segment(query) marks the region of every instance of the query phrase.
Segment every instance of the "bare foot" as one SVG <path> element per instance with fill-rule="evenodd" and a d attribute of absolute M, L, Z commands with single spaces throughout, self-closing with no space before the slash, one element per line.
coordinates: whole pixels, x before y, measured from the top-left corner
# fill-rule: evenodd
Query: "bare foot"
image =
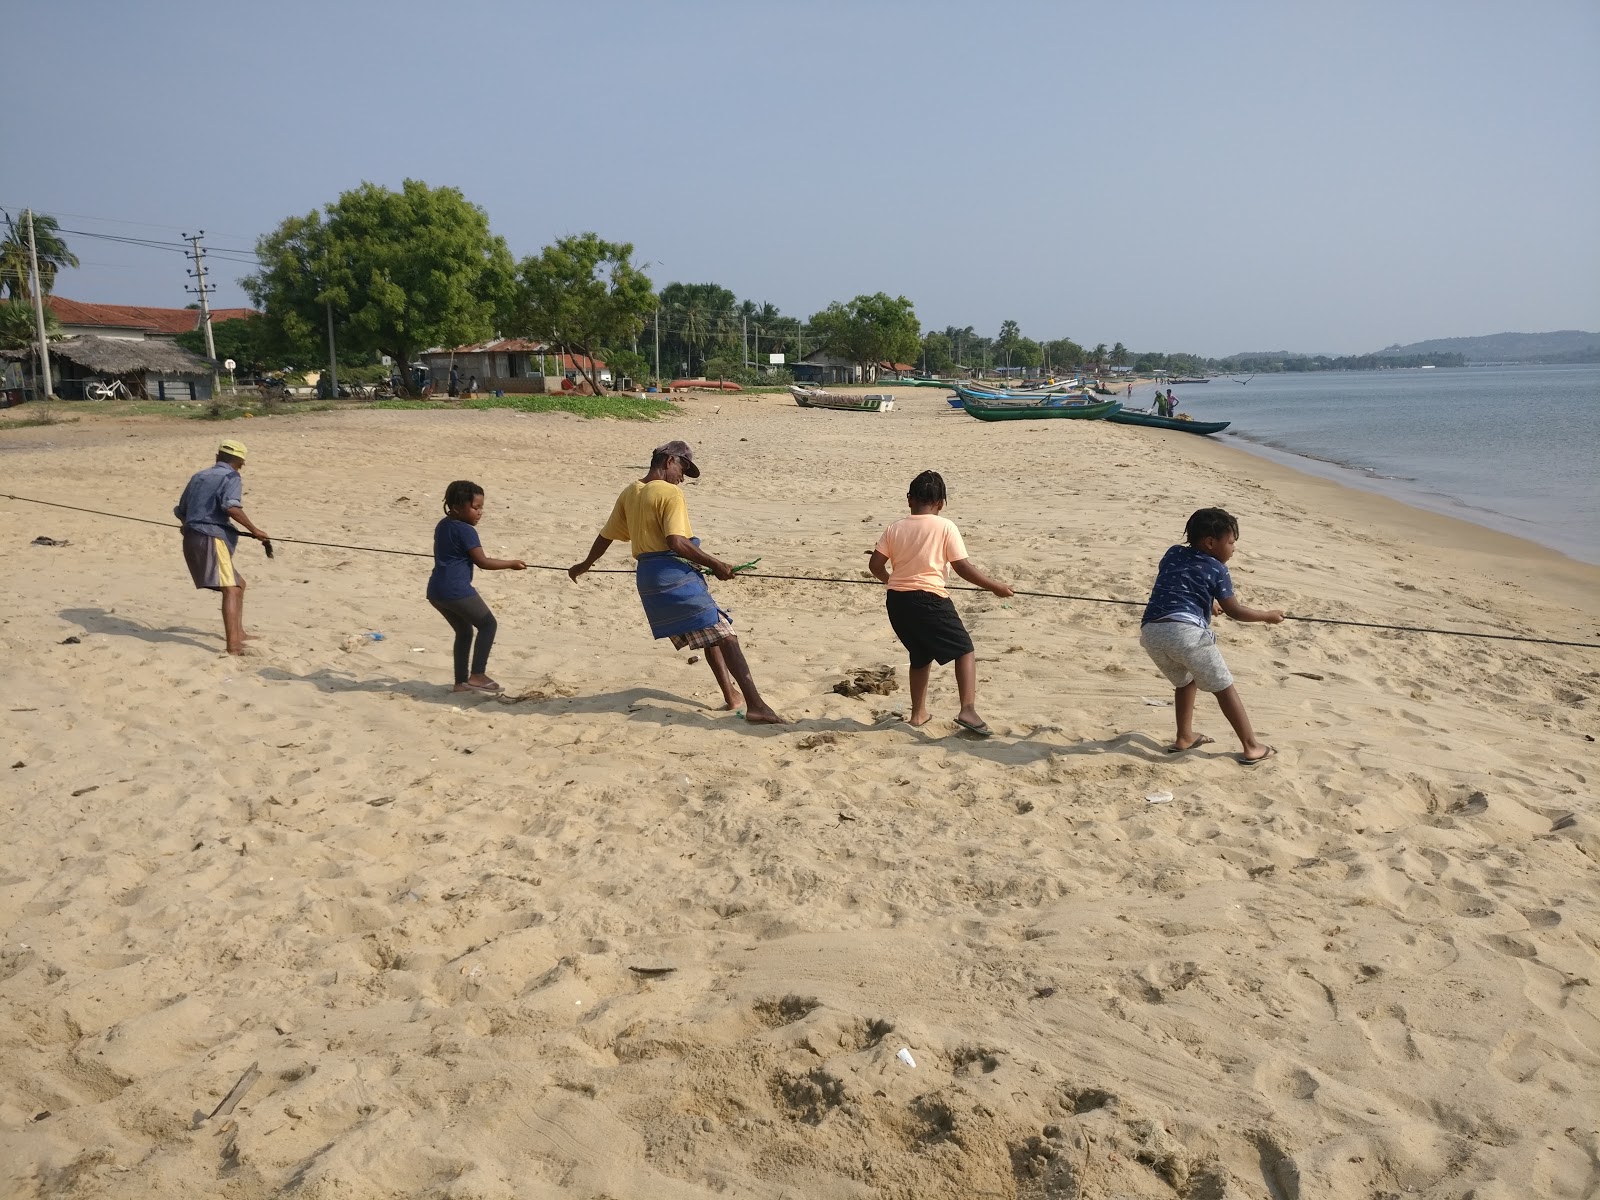
<path fill-rule="evenodd" d="M 756 724 L 783 724 L 787 723 L 784 719 L 768 707 L 763 706 L 759 708 L 752 707 L 747 711 L 744 719 L 749 723 Z"/>
<path fill-rule="evenodd" d="M 735 711 L 743 706 L 744 701 L 742 696 L 739 692 L 735 691 L 730 695 L 725 697 L 725 702 L 714 711 Z"/>
<path fill-rule="evenodd" d="M 235 647 L 231 646 L 226 648 L 225 653 L 232 656 L 245 656 L 245 648 L 242 646 Z"/>

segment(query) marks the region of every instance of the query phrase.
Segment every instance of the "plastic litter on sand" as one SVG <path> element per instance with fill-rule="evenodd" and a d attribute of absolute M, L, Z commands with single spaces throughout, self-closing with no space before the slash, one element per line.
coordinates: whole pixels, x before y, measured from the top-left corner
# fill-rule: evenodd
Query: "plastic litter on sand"
<path fill-rule="evenodd" d="M 1159 791 L 1145 795 L 1146 803 L 1155 804 L 1170 803 L 1174 798 L 1173 794 L 1169 791 Z"/>
<path fill-rule="evenodd" d="M 901 1047 L 896 1055 L 897 1059 L 909 1067 L 915 1068 L 916 1064 L 909 1048 Z"/>

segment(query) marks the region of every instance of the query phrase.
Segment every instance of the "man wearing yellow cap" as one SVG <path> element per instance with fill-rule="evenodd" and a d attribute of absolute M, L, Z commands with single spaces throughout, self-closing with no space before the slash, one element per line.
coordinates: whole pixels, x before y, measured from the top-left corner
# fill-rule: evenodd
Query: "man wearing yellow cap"
<path fill-rule="evenodd" d="M 268 543 L 268 535 L 255 525 L 242 509 L 242 484 L 240 474 L 248 452 L 242 441 L 228 440 L 220 444 L 214 465 L 192 476 L 173 511 L 182 524 L 183 553 L 196 588 L 222 592 L 221 605 L 227 653 L 237 655 L 244 653 L 243 598 L 246 581 L 234 568 L 233 555 L 240 531 L 231 523 L 237 521 L 251 536 Z"/>

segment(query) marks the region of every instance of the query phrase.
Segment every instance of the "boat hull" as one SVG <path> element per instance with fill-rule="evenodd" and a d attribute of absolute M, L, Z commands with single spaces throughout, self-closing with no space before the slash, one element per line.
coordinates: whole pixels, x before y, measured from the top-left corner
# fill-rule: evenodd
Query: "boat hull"
<path fill-rule="evenodd" d="M 1220 421 L 1210 422 L 1163 417 L 1158 415 L 1123 410 L 1109 415 L 1106 419 L 1115 423 L 1169 429 L 1193 434 L 1208 435 L 1220 432 L 1230 425 L 1231 421 Z"/>
<path fill-rule="evenodd" d="M 893 395 L 873 394 L 857 396 L 791 387 L 791 393 L 797 405 L 804 408 L 826 409 L 836 411 L 885 413 L 893 410 Z"/>
<path fill-rule="evenodd" d="M 1114 400 L 1091 404 L 1054 404 L 1022 403 L 1011 401 L 985 401 L 979 397 L 964 396 L 964 409 L 968 415 L 983 421 L 998 421 L 1056 419 L 1096 420 L 1105 418 L 1121 408 L 1120 402 Z"/>

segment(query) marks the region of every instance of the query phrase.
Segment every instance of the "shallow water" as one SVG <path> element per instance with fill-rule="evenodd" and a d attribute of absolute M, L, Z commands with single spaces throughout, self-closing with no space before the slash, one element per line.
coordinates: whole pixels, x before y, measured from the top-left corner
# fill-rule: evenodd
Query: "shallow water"
<path fill-rule="evenodd" d="M 1525 537 L 1587 562 L 1600 562 L 1600 365 L 1529 366 L 1258 375 L 1243 385 L 1225 376 L 1205 384 L 1173 386 L 1182 412 L 1200 420 L 1230 420 L 1234 425 L 1218 438 L 1315 474 L 1385 493 L 1404 502 Z M 1151 403 L 1153 388 L 1136 388 L 1129 404 L 1137 409 Z"/>

